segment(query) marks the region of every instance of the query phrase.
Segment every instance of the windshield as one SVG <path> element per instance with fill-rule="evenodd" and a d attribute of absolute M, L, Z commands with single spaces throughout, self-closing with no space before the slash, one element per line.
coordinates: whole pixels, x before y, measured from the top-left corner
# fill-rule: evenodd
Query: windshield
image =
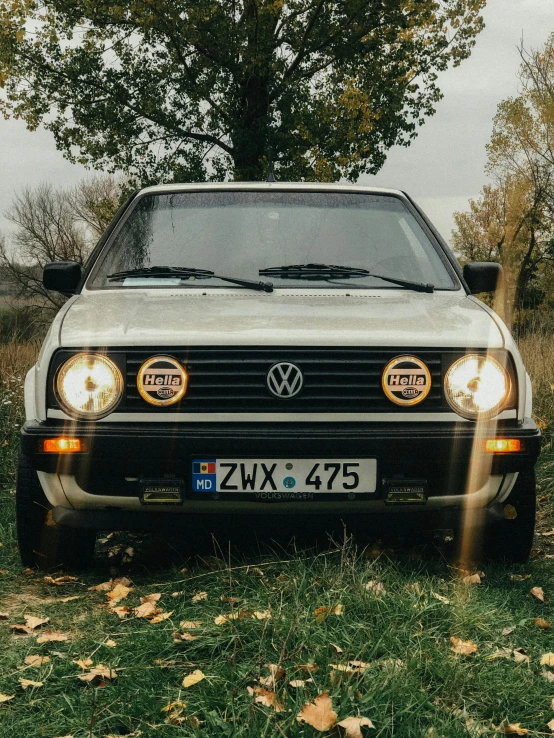
<path fill-rule="evenodd" d="M 173 287 L 191 288 L 213 286 L 236 290 L 235 285 L 216 278 L 161 276 L 154 279 L 130 275 L 118 281 L 108 280 L 109 275 L 123 271 L 162 266 L 209 270 L 221 275 L 260 280 L 259 272 L 270 267 L 293 264 L 341 264 L 364 269 L 397 278 L 433 284 L 436 289 L 457 289 L 456 285 L 443 261 L 421 227 L 398 197 L 357 193 L 290 191 L 219 191 L 148 194 L 141 198 L 102 255 L 87 286 L 92 288 Z M 328 280 L 323 276 L 308 283 L 277 276 L 270 278 L 275 287 L 298 288 L 355 289 L 360 288 L 403 289 L 373 277 Z"/>

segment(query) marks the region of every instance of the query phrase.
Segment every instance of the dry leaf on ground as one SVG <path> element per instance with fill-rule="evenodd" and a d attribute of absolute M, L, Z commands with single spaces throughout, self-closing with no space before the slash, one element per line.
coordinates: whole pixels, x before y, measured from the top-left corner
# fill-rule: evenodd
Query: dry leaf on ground
<path fill-rule="evenodd" d="M 386 594 L 386 592 L 383 584 L 376 580 L 369 580 L 365 586 L 365 590 L 371 592 L 376 596 L 382 595 Z"/>
<path fill-rule="evenodd" d="M 262 687 L 247 687 L 248 693 L 252 696 L 256 695 L 255 698 L 255 702 L 271 708 L 276 712 L 284 712 L 285 709 L 281 702 L 278 700 L 275 692 L 266 689 Z"/>
<path fill-rule="evenodd" d="M 524 581 L 530 579 L 532 575 L 528 573 L 529 574 L 511 574 L 510 576 L 510 580 L 513 581 Z"/>
<path fill-rule="evenodd" d="M 516 626 L 506 626 L 502 631 L 502 635 L 505 636 L 506 636 L 512 633 L 516 628 Z"/>
<path fill-rule="evenodd" d="M 313 612 L 317 622 L 321 623 L 330 615 L 337 615 L 339 616 L 343 614 L 344 608 L 342 604 L 340 604 L 334 607 L 327 606 L 323 606 L 316 608 Z"/>
<path fill-rule="evenodd" d="M 542 588 L 537 586 L 538 587 L 535 587 L 531 588 L 530 593 L 534 598 L 541 602 L 544 602 L 545 600 L 544 592 Z"/>
<path fill-rule="evenodd" d="M 534 622 L 539 628 L 544 629 L 550 629 L 551 627 L 550 623 L 544 619 L 542 618 L 536 618 L 535 617 Z"/>
<path fill-rule="evenodd" d="M 553 536 L 554 534 L 554 529 L 551 529 L 551 530 L 543 532 L 539 535 L 541 535 L 545 537 Z"/>
<path fill-rule="evenodd" d="M 513 520 L 517 518 L 517 512 L 516 508 L 512 505 L 508 504 L 504 506 L 504 518 L 509 520 Z"/>
<path fill-rule="evenodd" d="M 100 681 L 104 681 L 105 679 L 112 680 L 117 678 L 117 674 L 115 670 L 104 666 L 103 664 L 98 664 L 96 667 L 92 668 L 86 673 L 77 675 L 78 679 L 84 682 L 91 682 L 96 680 Z"/>
<path fill-rule="evenodd" d="M 271 619 L 271 614 L 269 610 L 267 610 L 261 611 L 257 610 L 252 613 L 253 617 L 259 620 L 267 620 Z"/>
<path fill-rule="evenodd" d="M 116 614 L 117 614 L 120 619 L 126 618 L 132 614 L 132 609 L 128 606 L 118 606 L 111 608 L 112 611 Z"/>
<path fill-rule="evenodd" d="M 444 604 L 451 604 L 451 601 L 446 597 L 442 595 L 436 593 L 432 593 L 432 596 L 436 599 Z"/>
<path fill-rule="evenodd" d="M 105 641 L 103 645 L 107 646 L 108 647 L 113 648 L 117 647 L 117 642 L 111 639 L 109 639 Z"/>
<path fill-rule="evenodd" d="M 201 621 L 181 621 L 180 624 L 180 628 L 187 630 L 192 629 L 196 629 L 200 628 L 202 624 Z"/>
<path fill-rule="evenodd" d="M 225 595 L 223 593 L 220 598 L 221 601 L 226 602 L 231 605 L 235 605 L 236 604 L 240 601 L 239 598 L 234 597 Z"/>
<path fill-rule="evenodd" d="M 478 648 L 477 644 L 470 640 L 465 641 L 455 636 L 451 636 L 450 640 L 452 644 L 451 649 L 455 654 L 462 655 L 469 655 L 477 652 Z"/>
<path fill-rule="evenodd" d="M 488 657 L 489 660 L 493 660 L 501 658 L 511 659 L 512 655 L 512 649 L 508 648 L 501 648 L 496 650 L 491 654 Z"/>
<path fill-rule="evenodd" d="M 90 657 L 85 659 L 72 661 L 74 663 L 84 670 L 89 669 L 93 667 L 93 661 Z"/>
<path fill-rule="evenodd" d="M 206 677 L 201 670 L 195 670 L 189 674 L 185 676 L 182 682 L 182 686 L 185 688 L 191 687 L 201 681 Z"/>
<path fill-rule="evenodd" d="M 349 717 L 337 723 L 337 727 L 341 736 L 345 738 L 364 738 L 360 727 L 366 727 L 374 729 L 375 727 L 370 719 L 363 717 Z"/>
<path fill-rule="evenodd" d="M 540 665 L 553 666 L 554 666 L 554 653 L 550 652 L 549 652 L 542 655 L 540 661 Z"/>
<path fill-rule="evenodd" d="M 65 576 L 60 576 L 54 578 L 50 576 L 45 576 L 43 579 L 44 582 L 48 584 L 58 586 L 69 583 L 76 582 L 78 581 L 78 578 L 74 576 L 64 575 Z"/>
<path fill-rule="evenodd" d="M 51 620 L 48 618 L 40 618 L 35 616 L 25 615 L 25 624 L 13 624 L 9 626 L 12 630 L 18 633 L 23 633 L 30 634 L 37 628 L 47 623 Z"/>
<path fill-rule="evenodd" d="M 142 604 L 133 610 L 134 615 L 138 618 L 151 619 L 160 614 L 161 610 L 157 607 L 157 603 L 161 597 L 161 593 L 156 593 L 139 598 Z"/>
<path fill-rule="evenodd" d="M 0 704 L 6 702 L 10 701 L 10 700 L 14 699 L 15 695 L 6 695 L 2 693 L 0 693 Z"/>
<path fill-rule="evenodd" d="M 312 703 L 306 703 L 302 708 L 296 719 L 299 722 L 304 722 L 309 725 L 320 731 L 328 731 L 335 725 L 338 715 L 332 710 L 332 702 L 328 692 L 326 691 L 317 696 Z"/>
<path fill-rule="evenodd" d="M 173 638 L 174 642 L 190 641 L 194 640 L 198 637 L 197 636 L 187 632 L 182 633 L 180 632 L 176 632 L 173 634 Z"/>
<path fill-rule="evenodd" d="M 192 603 L 197 603 L 208 599 L 208 593 L 204 591 L 200 591 L 202 592 L 197 592 L 192 598 Z"/>
<path fill-rule="evenodd" d="M 473 574 L 469 574 L 465 576 L 462 577 L 462 582 L 465 584 L 477 584 L 481 583 L 481 577 L 479 573 L 475 573 Z"/>
<path fill-rule="evenodd" d="M 337 645 L 333 643 L 328 644 L 333 648 L 334 648 L 337 653 L 343 653 L 343 649 Z"/>
<path fill-rule="evenodd" d="M 500 730 L 501 730 L 509 736 L 518 736 L 527 734 L 529 731 L 522 727 L 520 723 L 510 724 L 501 726 Z"/>
<path fill-rule="evenodd" d="M 36 654 L 34 655 L 30 655 L 25 658 L 24 663 L 29 666 L 38 667 L 46 663 L 50 662 L 50 656 L 41 656 Z"/>
<path fill-rule="evenodd" d="M 109 602 L 109 606 L 113 606 L 123 599 L 127 597 L 130 591 L 132 591 L 131 588 L 126 586 L 122 584 L 118 584 L 111 589 L 111 590 L 107 592 L 107 597 Z"/>
<path fill-rule="evenodd" d="M 530 658 L 526 653 L 525 649 L 521 648 L 517 648 L 513 650 L 514 661 L 517 663 L 530 663 Z"/>
<path fill-rule="evenodd" d="M 299 664 L 296 668 L 298 668 L 302 673 L 306 673 L 309 674 L 314 673 L 318 671 L 319 667 L 317 664 L 313 663 L 307 663 L 303 664 Z"/>
<path fill-rule="evenodd" d="M 41 681 L 35 681 L 22 678 L 18 680 L 23 689 L 26 689 L 30 687 L 35 688 L 39 688 L 43 686 L 43 682 Z"/>
<path fill-rule="evenodd" d="M 288 683 L 290 687 L 297 688 L 301 688 L 305 687 L 306 683 L 313 683 L 313 679 L 310 678 L 305 680 L 299 679 L 293 680 Z"/>
<path fill-rule="evenodd" d="M 9 614 L 6 612 L 0 612 L 0 620 L 5 620 L 9 619 Z"/>
<path fill-rule="evenodd" d="M 265 664 L 265 668 L 269 670 L 270 673 L 269 676 L 263 677 L 258 677 L 258 682 L 263 685 L 272 689 L 275 689 L 277 683 L 285 679 L 286 675 L 285 671 L 277 664 Z"/>
<path fill-rule="evenodd" d="M 161 612 L 156 615 L 149 621 L 154 624 L 157 623 L 162 622 L 167 619 L 172 615 L 174 611 L 169 611 L 171 612 Z"/>
<path fill-rule="evenodd" d="M 553 719 L 547 723 L 547 727 L 553 732 L 554 732 L 554 719 Z"/>
<path fill-rule="evenodd" d="M 37 638 L 37 643 L 56 642 L 63 642 L 69 640 L 69 636 L 59 631 L 53 631 L 49 630 L 47 631 L 43 631 Z"/>
<path fill-rule="evenodd" d="M 169 712 L 177 708 L 186 708 L 186 703 L 180 702 L 182 701 L 177 700 L 167 705 L 161 709 L 161 712 Z"/>
<path fill-rule="evenodd" d="M 547 670 L 542 670 L 541 675 L 544 679 L 550 683 L 554 682 L 554 673 Z"/>
<path fill-rule="evenodd" d="M 94 586 L 88 587 L 89 591 L 110 591 L 119 584 L 129 588 L 132 583 L 131 580 L 126 577 L 119 577 L 121 578 L 111 579 Z"/>

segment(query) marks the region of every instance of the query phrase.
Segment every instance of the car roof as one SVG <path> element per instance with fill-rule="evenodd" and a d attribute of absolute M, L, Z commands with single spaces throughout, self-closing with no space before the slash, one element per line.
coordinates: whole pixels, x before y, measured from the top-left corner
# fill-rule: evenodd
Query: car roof
<path fill-rule="evenodd" d="M 313 191 L 323 191 L 346 192 L 395 196 L 405 199 L 407 195 L 400 190 L 359 185 L 336 183 L 297 182 L 202 182 L 182 184 L 173 183 L 151 186 L 141 189 L 139 194 L 157 194 L 204 190 L 237 190 L 241 191 L 250 190 L 266 190 L 296 191 L 300 190 Z"/>

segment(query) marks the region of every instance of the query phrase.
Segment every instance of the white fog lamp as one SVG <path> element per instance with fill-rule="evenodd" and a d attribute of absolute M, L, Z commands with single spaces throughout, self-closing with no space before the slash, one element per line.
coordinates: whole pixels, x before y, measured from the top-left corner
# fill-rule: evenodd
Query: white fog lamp
<path fill-rule="evenodd" d="M 469 354 L 459 359 L 447 370 L 444 383 L 446 397 L 449 404 L 456 413 L 466 418 L 483 420 L 491 418 L 499 413 L 510 392 L 510 379 L 508 373 L 497 360 L 489 356 L 473 355 Z"/>
<path fill-rule="evenodd" d="M 123 380 L 121 372 L 114 362 L 102 355 L 81 353 L 70 358 L 60 367 L 56 379 L 56 387 L 58 400 L 63 409 L 70 415 L 78 415 L 84 418 L 95 419 L 109 414 L 119 402 L 123 391 Z"/>

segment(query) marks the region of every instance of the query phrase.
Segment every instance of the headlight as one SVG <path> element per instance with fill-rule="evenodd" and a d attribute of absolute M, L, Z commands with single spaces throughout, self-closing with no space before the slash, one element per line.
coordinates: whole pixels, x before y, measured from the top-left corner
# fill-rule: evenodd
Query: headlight
<path fill-rule="evenodd" d="M 495 416 L 500 411 L 510 392 L 510 378 L 508 373 L 497 360 L 489 356 L 467 355 L 457 360 L 447 371 L 444 384 L 447 401 L 456 413 L 469 419 L 488 419 Z"/>
<path fill-rule="evenodd" d="M 70 415 L 76 414 L 90 418 L 98 418 L 106 415 L 112 411 L 120 400 L 123 389 L 123 379 L 120 371 L 113 361 L 102 355 L 80 353 L 69 359 L 60 367 L 56 379 L 56 387 L 58 400 L 63 409 Z"/>

